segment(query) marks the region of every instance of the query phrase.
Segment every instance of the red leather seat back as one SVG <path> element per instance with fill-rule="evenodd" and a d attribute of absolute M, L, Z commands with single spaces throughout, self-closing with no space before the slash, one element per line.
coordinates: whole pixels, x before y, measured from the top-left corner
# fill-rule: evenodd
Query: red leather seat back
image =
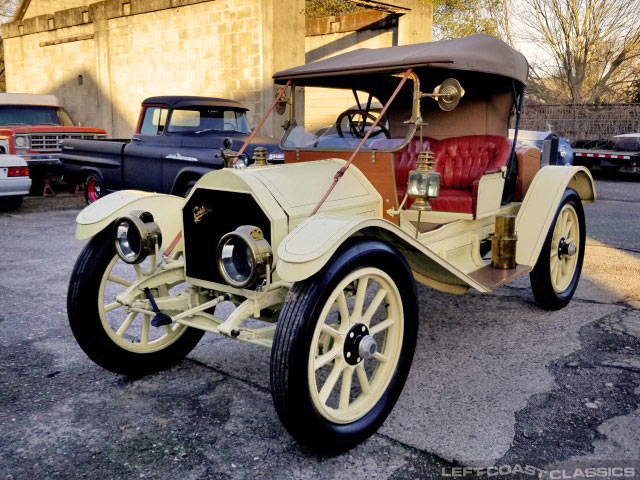
<path fill-rule="evenodd" d="M 474 182 L 487 172 L 497 170 L 506 165 L 511 151 L 511 143 L 508 138 L 498 136 L 476 135 L 474 136 L 454 137 L 431 143 L 431 147 L 435 155 L 436 164 L 435 170 L 441 173 L 441 187 L 447 189 L 471 189 Z"/>
<path fill-rule="evenodd" d="M 476 135 L 448 138 L 441 141 L 426 137 L 423 138 L 423 149 L 430 149 L 434 152 L 436 164 L 435 170 L 441 173 L 441 197 L 430 202 L 436 211 L 447 211 L 463 213 L 474 213 L 475 205 L 473 198 L 474 182 L 479 181 L 480 177 L 488 172 L 495 171 L 507 164 L 511 149 L 511 141 L 506 137 L 486 135 Z M 395 153 L 395 173 L 398 196 L 398 202 L 402 201 L 406 192 L 409 171 L 416 168 L 418 154 L 420 150 L 420 142 L 419 137 L 414 137 L 404 149 Z M 405 208 L 411 206 L 412 200 L 408 199 Z"/>

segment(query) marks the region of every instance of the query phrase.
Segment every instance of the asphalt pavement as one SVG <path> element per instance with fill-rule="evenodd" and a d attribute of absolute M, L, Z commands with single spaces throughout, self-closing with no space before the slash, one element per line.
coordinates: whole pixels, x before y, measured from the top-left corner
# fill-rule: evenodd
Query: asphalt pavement
<path fill-rule="evenodd" d="M 33 209 L 0 213 L 0 479 L 79 478 L 114 479 L 251 479 L 409 479 L 496 476 L 503 478 L 577 478 L 581 475 L 640 478 L 640 179 L 598 179 L 599 202 L 586 206 L 588 240 L 583 275 L 575 299 L 561 312 L 545 312 L 535 307 L 527 275 L 489 295 L 472 293 L 462 297 L 446 295 L 419 286 L 421 320 L 417 351 L 407 383 L 396 407 L 377 434 L 345 455 L 323 458 L 300 447 L 279 424 L 269 393 L 269 350 L 209 334 L 178 367 L 136 380 L 107 372 L 89 361 L 73 340 L 66 318 L 66 288 L 73 264 L 84 243 L 74 238 L 75 210 Z"/>

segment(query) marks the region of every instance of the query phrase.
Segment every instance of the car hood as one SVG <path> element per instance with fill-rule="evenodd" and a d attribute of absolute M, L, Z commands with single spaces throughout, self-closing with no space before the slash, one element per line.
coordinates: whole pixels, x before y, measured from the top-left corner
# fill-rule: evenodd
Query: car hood
<path fill-rule="evenodd" d="M 9 125 L 11 126 L 0 126 L 0 131 L 10 131 L 16 134 L 43 133 L 66 133 L 73 134 L 77 133 L 88 134 L 107 134 L 106 130 L 98 128 L 87 127 L 67 126 L 44 125 L 32 126 L 24 125 L 26 126 Z"/>

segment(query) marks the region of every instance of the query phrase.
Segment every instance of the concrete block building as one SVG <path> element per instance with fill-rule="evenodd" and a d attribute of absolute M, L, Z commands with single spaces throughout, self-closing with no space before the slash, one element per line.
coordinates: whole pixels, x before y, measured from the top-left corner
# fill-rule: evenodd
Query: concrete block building
<path fill-rule="evenodd" d="M 21 0 L 14 21 L 2 26 L 8 92 L 55 94 L 76 120 L 83 124 L 104 127 L 113 138 L 129 138 L 135 127 L 141 101 L 148 96 L 177 94 L 227 97 L 244 103 L 251 110 L 250 119 L 255 124 L 273 99 L 275 91 L 271 76 L 273 72 L 356 48 L 390 46 L 431 40 L 432 12 L 430 4 L 420 0 L 396 0 L 375 10 L 366 10 L 343 16 L 306 20 L 304 0 Z M 300 105 L 299 117 L 311 122 L 322 122 L 318 95 L 307 98 L 307 107 Z M 283 118 L 275 116 L 263 127 L 263 134 L 280 136 Z"/>

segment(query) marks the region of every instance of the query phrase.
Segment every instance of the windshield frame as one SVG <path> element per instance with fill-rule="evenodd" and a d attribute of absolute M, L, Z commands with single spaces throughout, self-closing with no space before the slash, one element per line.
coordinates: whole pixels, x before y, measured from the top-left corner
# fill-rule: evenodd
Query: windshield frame
<path fill-rule="evenodd" d="M 415 137 L 420 121 L 420 107 L 419 102 L 413 102 L 411 116 L 405 122 L 409 127 L 404 139 L 397 138 L 402 141 L 397 147 L 386 149 L 373 149 L 364 144 L 359 151 L 364 152 L 396 152 L 402 150 Z M 295 119 L 295 108 L 290 108 L 290 120 L 286 129 L 279 142 L 279 148 L 285 152 L 352 152 L 356 148 L 327 148 L 297 147 L 285 146 L 285 143 L 292 132 L 298 125 Z M 413 74 L 409 77 L 413 79 L 413 97 L 416 98 L 420 91 L 420 82 L 416 81 Z M 333 87 L 338 90 L 351 90 L 354 94 L 354 99 L 357 105 L 363 107 L 362 103 L 368 102 L 361 102 L 355 93 L 355 89 L 347 87 Z M 294 85 L 291 91 L 291 104 L 295 105 L 296 102 L 295 97 L 297 90 Z M 377 99 L 380 104 L 384 105 L 385 102 Z M 333 88 L 332 87 L 319 87 L 321 88 Z M 388 121 L 388 112 L 387 111 L 386 117 Z M 393 77 L 398 75 L 389 75 Z"/>
<path fill-rule="evenodd" d="M 249 135 L 251 131 L 247 117 L 248 109 L 222 106 L 192 105 L 194 106 L 177 107 L 170 110 L 163 133 L 169 135 L 173 134 L 184 135 L 197 135 L 209 133 L 220 134 L 218 133 Z M 240 118 L 244 121 L 245 131 L 237 130 L 212 129 L 201 126 L 188 130 L 172 130 L 174 112 L 179 111 L 200 111 L 204 109 L 213 109 L 223 111 L 221 112 L 231 111 L 236 113 L 236 126 L 239 119 L 237 114 L 241 114 Z M 223 114 L 223 124 L 224 126 L 224 112 Z"/>

